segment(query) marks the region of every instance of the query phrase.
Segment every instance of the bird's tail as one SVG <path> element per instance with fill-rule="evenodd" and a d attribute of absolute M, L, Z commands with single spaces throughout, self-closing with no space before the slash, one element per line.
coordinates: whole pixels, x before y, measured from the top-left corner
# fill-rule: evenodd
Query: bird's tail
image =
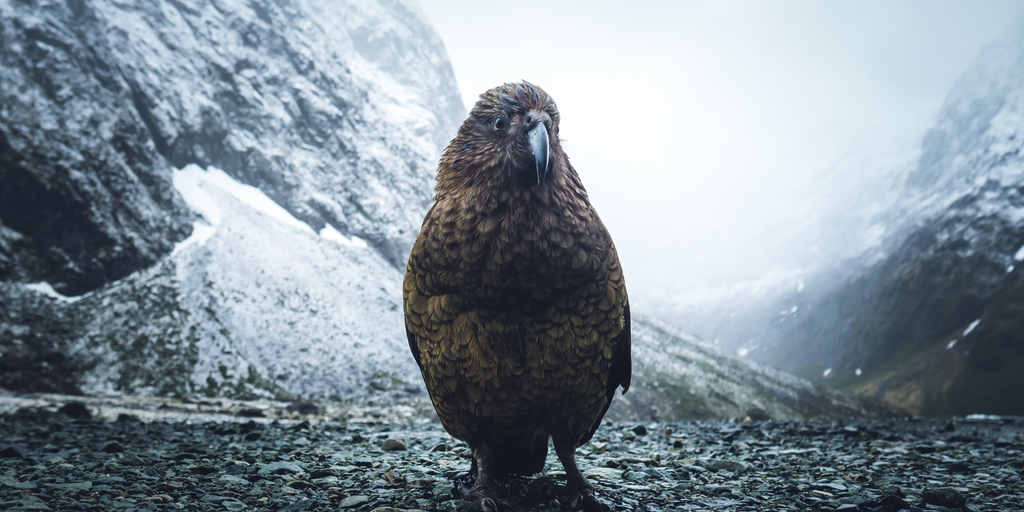
<path fill-rule="evenodd" d="M 493 464 L 494 476 L 500 479 L 512 476 L 529 476 L 543 471 L 548 449 L 548 435 L 538 435 L 516 439 L 511 437 L 505 445 L 493 447 Z"/>

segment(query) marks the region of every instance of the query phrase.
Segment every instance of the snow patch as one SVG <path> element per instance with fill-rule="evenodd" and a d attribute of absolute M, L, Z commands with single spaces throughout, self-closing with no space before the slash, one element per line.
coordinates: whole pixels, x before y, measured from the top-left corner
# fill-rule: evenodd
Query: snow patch
<path fill-rule="evenodd" d="M 288 226 L 303 232 L 315 234 L 315 231 L 303 222 L 297 219 L 257 188 L 240 183 L 218 168 L 210 167 L 205 170 L 195 164 L 188 164 L 183 168 L 174 170 L 172 175 L 173 185 L 191 209 L 202 216 L 205 221 L 196 221 L 193 225 L 193 232 L 188 238 L 176 244 L 172 252 L 172 256 L 191 246 L 204 246 L 215 233 L 223 221 L 223 213 L 221 207 L 207 192 L 211 186 L 229 194 L 258 212 Z M 320 234 L 325 238 L 350 246 L 360 246 L 360 244 L 350 241 L 329 225 L 330 231 L 325 227 Z M 367 245 L 360 240 L 362 248 Z"/>
<path fill-rule="evenodd" d="M 338 231 L 338 230 L 328 223 L 318 234 L 323 238 L 332 241 L 344 246 L 352 247 L 356 245 L 353 241 Z"/>
<path fill-rule="evenodd" d="M 860 376 L 862 375 L 862 371 L 861 368 L 856 368 L 855 370 L 855 374 L 856 376 Z"/>
<path fill-rule="evenodd" d="M 974 321 L 963 331 L 962 336 L 966 336 L 967 335 L 971 332 L 979 325 L 981 320 L 977 319 Z"/>
<path fill-rule="evenodd" d="M 66 303 L 73 303 L 84 297 L 86 295 L 78 296 L 65 296 L 54 290 L 54 289 L 48 282 L 38 282 L 24 285 L 24 288 L 59 300 Z"/>
<path fill-rule="evenodd" d="M 178 178 L 180 174 L 188 186 L 202 188 L 210 185 L 218 187 L 259 212 L 272 218 L 281 223 L 311 234 L 315 234 L 314 230 L 305 223 L 297 219 L 290 213 L 267 196 L 258 188 L 240 183 L 223 171 L 215 167 L 210 167 L 205 171 L 195 164 L 189 164 L 185 168 L 174 172 L 176 188 L 178 184 Z M 215 203 L 204 192 L 205 199 L 199 206 L 207 209 L 211 206 L 217 210 L 216 220 L 207 218 L 211 225 L 219 225 L 220 221 L 219 209 Z M 195 210 L 201 213 L 206 217 L 205 210 Z"/>
<path fill-rule="evenodd" d="M 1022 245 L 1014 255 L 1014 257 L 1013 257 L 1015 261 L 1020 261 L 1024 260 L 1024 245 Z"/>
<path fill-rule="evenodd" d="M 952 348 L 957 343 L 958 339 L 952 339 L 946 346 L 946 350 L 948 350 Z"/>
<path fill-rule="evenodd" d="M 191 246 L 196 245 L 201 247 L 205 245 L 210 238 L 216 233 L 217 227 L 202 221 L 197 221 L 193 223 L 193 230 L 191 235 L 183 241 L 177 243 L 171 253 L 172 256 L 176 255 L 183 250 Z"/>
<path fill-rule="evenodd" d="M 832 369 L 830 366 L 829 368 L 825 369 L 823 373 L 823 377 L 827 377 L 826 378 L 831 374 L 832 370 Z"/>
<path fill-rule="evenodd" d="M 357 236 L 352 235 L 350 238 L 354 246 L 358 248 L 367 248 L 368 244 L 364 240 Z"/>
<path fill-rule="evenodd" d="M 1009 265 L 1006 269 L 1006 273 L 1010 273 L 1014 270 L 1015 266 L 1013 265 Z"/>
<path fill-rule="evenodd" d="M 221 210 L 213 199 L 202 189 L 207 173 L 195 164 L 190 164 L 180 170 L 174 170 L 172 175 L 173 185 L 185 201 L 189 208 L 198 213 L 213 227 L 220 226 L 222 219 Z"/>
<path fill-rule="evenodd" d="M 797 286 L 797 293 L 802 292 L 802 291 L 805 287 L 805 285 L 803 281 L 800 281 Z"/>
<path fill-rule="evenodd" d="M 975 414 L 968 414 L 964 419 L 973 420 L 1000 420 L 1003 418 L 997 415 Z"/>

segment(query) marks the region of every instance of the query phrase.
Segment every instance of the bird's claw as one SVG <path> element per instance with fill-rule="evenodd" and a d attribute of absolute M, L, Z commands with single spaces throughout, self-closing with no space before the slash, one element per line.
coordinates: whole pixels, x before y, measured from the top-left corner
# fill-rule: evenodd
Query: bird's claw
<path fill-rule="evenodd" d="M 479 501 L 481 507 L 484 512 L 514 512 L 514 509 L 509 505 L 503 501 L 497 500 L 487 497 Z"/>
<path fill-rule="evenodd" d="M 562 492 L 564 497 L 563 504 L 572 510 L 581 510 L 585 512 L 611 512 L 610 506 L 598 500 L 594 495 L 593 489 L 588 484 L 575 488 L 575 491 L 569 491 L 569 486 L 563 487 L 559 486 L 558 490 Z"/>
<path fill-rule="evenodd" d="M 541 485 L 540 489 L 540 493 L 545 496 L 550 497 L 555 497 L 565 495 L 566 491 L 564 487 L 545 482 Z"/>
<path fill-rule="evenodd" d="M 496 494 L 489 490 L 475 487 L 469 488 L 460 485 L 457 489 L 461 499 L 468 501 L 473 501 L 478 503 L 484 512 L 514 512 L 513 508 L 502 500 L 496 499 L 490 495 Z"/>

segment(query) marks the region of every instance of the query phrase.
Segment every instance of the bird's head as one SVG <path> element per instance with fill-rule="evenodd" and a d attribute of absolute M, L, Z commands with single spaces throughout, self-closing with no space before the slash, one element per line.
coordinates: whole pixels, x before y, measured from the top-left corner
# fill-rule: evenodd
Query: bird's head
<path fill-rule="evenodd" d="M 561 170 L 558 164 L 564 157 L 558 139 L 559 112 L 553 100 L 543 89 L 524 81 L 519 83 L 507 84 L 491 89 L 482 94 L 443 155 L 439 172 L 439 191 L 446 186 L 460 188 L 480 183 L 497 184 L 514 187 L 543 187 L 554 179 Z"/>

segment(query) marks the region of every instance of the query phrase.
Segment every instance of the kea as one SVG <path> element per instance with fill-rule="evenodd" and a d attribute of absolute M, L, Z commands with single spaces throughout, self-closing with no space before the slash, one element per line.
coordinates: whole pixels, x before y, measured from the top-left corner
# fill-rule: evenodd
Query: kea
<path fill-rule="evenodd" d="M 482 94 L 440 159 L 433 205 L 412 248 L 404 279 L 403 302 L 408 340 L 435 409 L 446 431 L 472 448 L 473 486 L 459 489 L 464 499 L 476 502 L 487 512 L 509 509 L 499 498 L 496 481 L 512 476 L 530 476 L 543 470 L 550 439 L 566 474 L 566 486 L 555 489 L 570 506 L 592 512 L 607 510 L 576 465 L 575 450 L 593 437 L 618 388 L 628 391 L 631 377 L 631 347 L 629 302 L 616 249 L 559 141 L 559 111 L 549 94 L 526 81 L 497 87 Z"/>

